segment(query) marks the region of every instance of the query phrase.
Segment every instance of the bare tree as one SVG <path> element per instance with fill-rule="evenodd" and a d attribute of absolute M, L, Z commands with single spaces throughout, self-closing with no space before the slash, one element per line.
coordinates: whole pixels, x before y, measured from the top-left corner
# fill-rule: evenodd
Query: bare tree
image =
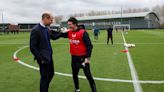
<path fill-rule="evenodd" d="M 142 10 L 143 9 L 139 8 L 137 9 L 136 10 L 137 14 L 138 13 L 142 12 Z"/>
<path fill-rule="evenodd" d="M 128 10 L 128 13 L 132 13 L 132 9 L 130 7 Z"/>
<path fill-rule="evenodd" d="M 153 7 L 152 10 L 154 12 L 158 15 L 156 16 L 159 16 L 160 22 L 161 27 L 164 27 L 164 5 L 160 5 L 162 6 L 156 5 L 158 6 Z"/>
<path fill-rule="evenodd" d="M 55 16 L 55 22 L 58 24 L 60 24 L 61 20 L 62 20 L 63 16 Z"/>
<path fill-rule="evenodd" d="M 151 10 L 148 8 L 143 8 L 143 12 L 149 12 Z"/>
<path fill-rule="evenodd" d="M 164 19 L 164 4 L 163 6 L 162 4 L 160 13 L 162 18 Z"/>
<path fill-rule="evenodd" d="M 158 5 L 152 8 L 153 13 L 154 11 L 160 18 L 161 13 L 161 9 L 159 5 Z"/>
<path fill-rule="evenodd" d="M 161 25 L 164 29 L 164 5 L 162 5 L 161 8 L 161 13 L 160 11 L 161 17 Z"/>

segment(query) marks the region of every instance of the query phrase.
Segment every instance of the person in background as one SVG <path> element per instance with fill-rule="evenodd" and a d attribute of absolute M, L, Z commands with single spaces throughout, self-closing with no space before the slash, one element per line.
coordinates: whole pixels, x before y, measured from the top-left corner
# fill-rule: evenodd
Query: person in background
<path fill-rule="evenodd" d="M 100 33 L 100 32 L 99 28 L 95 27 L 94 28 L 93 30 L 94 34 L 94 40 L 97 41 L 98 40 L 98 36 Z"/>
<path fill-rule="evenodd" d="M 113 28 L 111 27 L 110 26 L 107 30 L 107 45 L 109 45 L 109 38 L 111 39 L 111 43 L 113 46 L 113 36 L 112 31 L 113 33 Z"/>

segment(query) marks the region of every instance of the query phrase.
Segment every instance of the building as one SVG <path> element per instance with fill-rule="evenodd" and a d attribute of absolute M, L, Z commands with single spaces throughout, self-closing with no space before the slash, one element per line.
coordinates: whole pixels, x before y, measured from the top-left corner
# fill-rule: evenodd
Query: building
<path fill-rule="evenodd" d="M 4 32 L 10 29 L 8 29 L 10 25 L 14 25 L 17 26 L 19 30 L 19 32 L 30 32 L 35 25 L 39 23 L 18 23 L 18 24 L 10 24 L 10 23 L 4 23 L 4 24 L 1 23 L 0 25 L 0 32 Z M 50 27 L 51 29 L 53 29 L 53 30 L 59 30 L 60 27 L 60 25 L 57 25 L 57 24 L 52 24 Z M 6 28 L 7 28 L 7 29 Z M 5 29 L 6 29 L 6 30 Z"/>
<path fill-rule="evenodd" d="M 119 14 L 115 14 L 100 16 L 91 16 L 81 17 L 77 17 L 77 18 L 79 22 L 79 24 L 84 24 L 87 30 L 88 29 L 92 29 L 94 25 L 95 26 L 99 28 L 104 29 L 105 29 L 109 27 L 109 25 L 115 25 L 126 24 L 130 24 L 130 28 L 133 29 L 147 29 L 158 28 L 160 27 L 160 23 L 159 18 L 154 12 L 143 12 L 141 13 L 133 13 Z M 69 19 L 63 19 L 61 23 L 62 25 L 63 26 L 67 27 L 67 20 Z"/>

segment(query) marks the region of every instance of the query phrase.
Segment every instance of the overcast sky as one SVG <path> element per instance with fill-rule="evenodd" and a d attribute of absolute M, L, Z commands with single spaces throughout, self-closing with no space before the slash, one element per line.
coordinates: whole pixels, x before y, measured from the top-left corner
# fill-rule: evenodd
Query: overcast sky
<path fill-rule="evenodd" d="M 164 0 L 1 0 L 0 5 L 0 23 L 2 23 L 2 13 L 3 11 L 4 18 L 3 18 L 5 23 L 22 23 L 39 22 L 41 17 L 40 17 L 42 13 L 46 11 L 50 11 L 53 12 L 54 15 L 67 15 L 73 13 L 85 12 L 93 10 L 99 10 L 97 11 L 104 10 L 120 10 L 121 7 L 123 7 L 123 9 L 132 8 L 141 8 L 148 7 L 150 8 L 154 6 L 164 4 Z"/>

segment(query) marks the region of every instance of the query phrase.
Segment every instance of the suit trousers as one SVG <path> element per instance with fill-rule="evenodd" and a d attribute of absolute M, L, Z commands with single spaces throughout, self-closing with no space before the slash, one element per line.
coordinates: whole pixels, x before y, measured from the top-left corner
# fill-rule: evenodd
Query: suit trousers
<path fill-rule="evenodd" d="M 48 92 L 49 85 L 54 75 L 54 68 L 53 61 L 49 62 L 51 63 L 45 64 L 38 63 L 40 68 L 40 77 L 41 75 L 40 82 L 40 92 Z"/>

